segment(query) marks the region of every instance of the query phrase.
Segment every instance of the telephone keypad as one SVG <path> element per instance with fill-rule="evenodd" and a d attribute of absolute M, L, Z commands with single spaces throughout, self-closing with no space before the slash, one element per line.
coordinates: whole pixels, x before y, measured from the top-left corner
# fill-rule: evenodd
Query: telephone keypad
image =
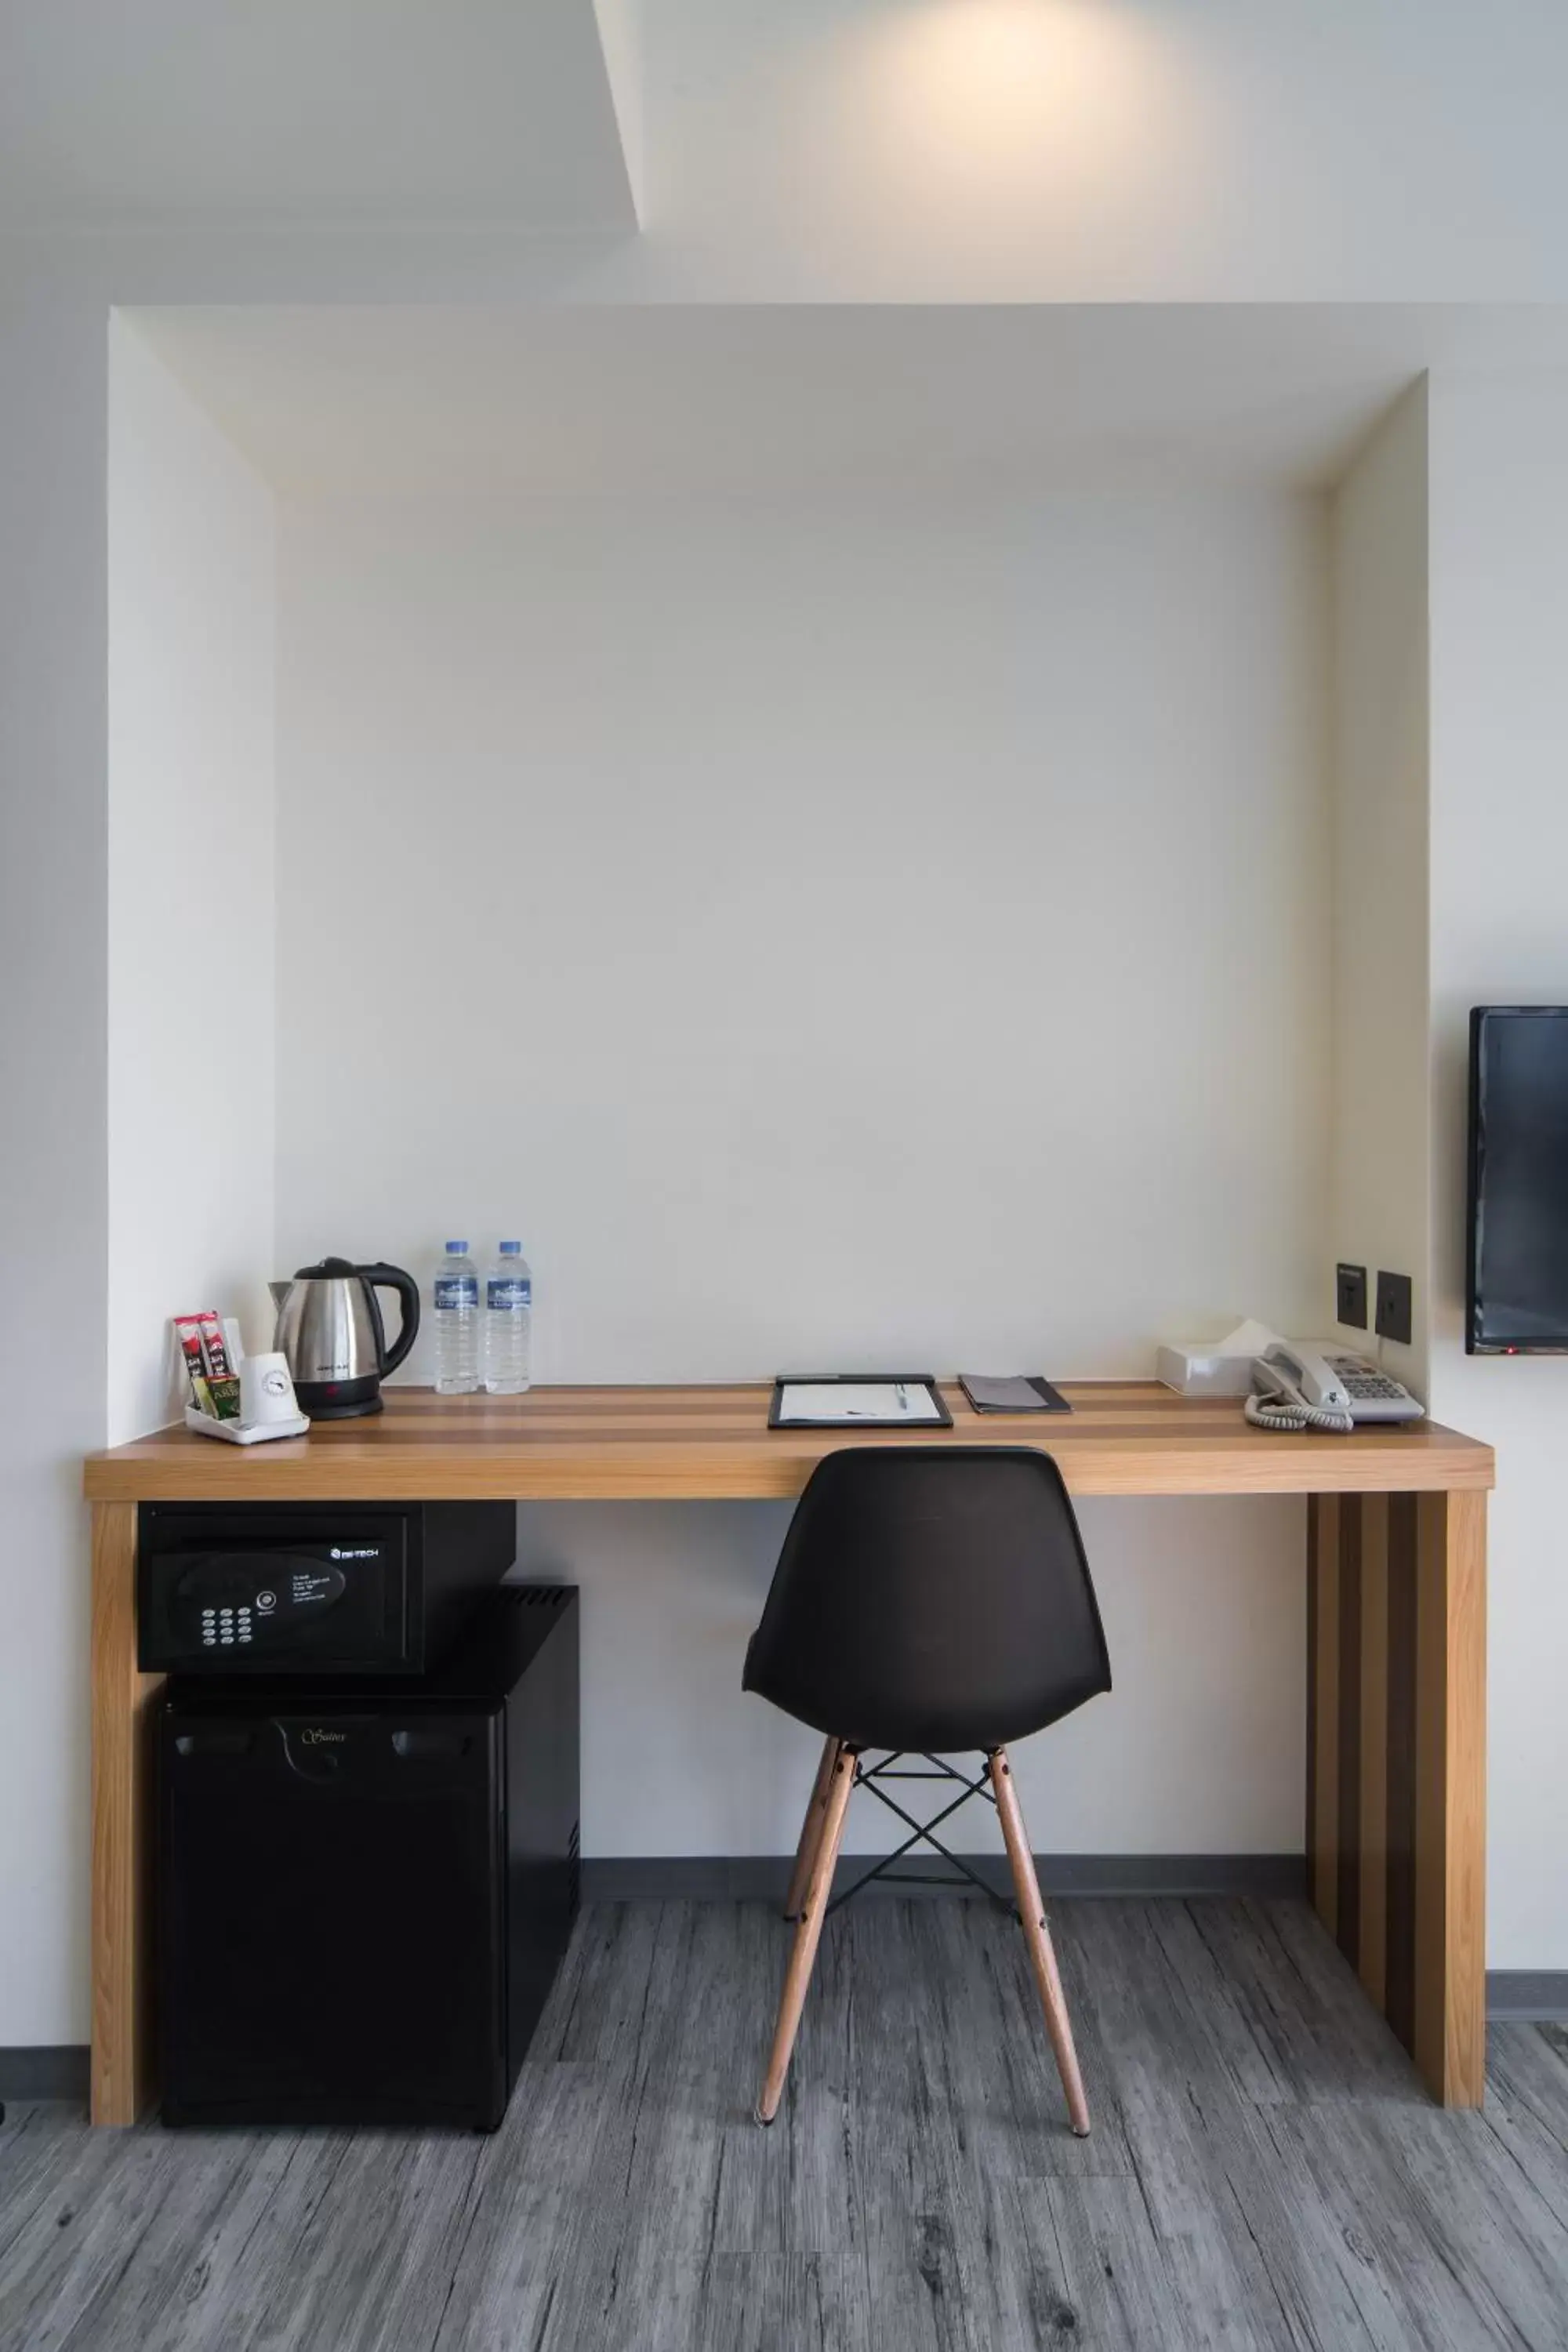
<path fill-rule="evenodd" d="M 1353 1417 L 1372 1424 L 1405 1422 L 1422 1417 L 1422 1407 L 1405 1387 L 1381 1368 L 1354 1354 L 1325 1353 L 1325 1363 L 1344 1388 Z"/>

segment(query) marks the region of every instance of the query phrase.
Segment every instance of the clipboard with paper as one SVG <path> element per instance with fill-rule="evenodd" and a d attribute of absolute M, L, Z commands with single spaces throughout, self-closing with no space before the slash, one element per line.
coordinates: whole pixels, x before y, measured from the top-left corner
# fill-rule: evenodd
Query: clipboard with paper
<path fill-rule="evenodd" d="M 910 1429 L 952 1427 L 952 1416 L 931 1375 L 868 1373 L 847 1375 L 786 1375 L 776 1378 L 767 1422 L 771 1429 Z"/>

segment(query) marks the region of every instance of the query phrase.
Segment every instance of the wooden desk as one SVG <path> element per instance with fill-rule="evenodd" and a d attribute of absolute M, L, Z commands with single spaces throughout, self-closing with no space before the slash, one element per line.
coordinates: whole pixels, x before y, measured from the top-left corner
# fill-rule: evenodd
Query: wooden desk
<path fill-rule="evenodd" d="M 842 1444 L 1037 1443 L 1054 1454 L 1075 1496 L 1294 1494 L 1309 1496 L 1306 1845 L 1312 1901 L 1441 2103 L 1479 2105 L 1484 2068 L 1485 1497 L 1495 1477 L 1491 1449 L 1430 1423 L 1335 1436 L 1273 1435 L 1247 1429 L 1237 1403 L 1181 1399 L 1151 1382 L 1069 1384 L 1070 1419 L 977 1418 L 957 1389 L 947 1389 L 952 1432 L 769 1433 L 765 1387 L 543 1390 L 507 1400 L 393 1389 L 382 1417 L 314 1428 L 309 1438 L 241 1451 L 175 1429 L 88 1459 L 84 1488 L 92 1507 L 92 2116 L 97 2123 L 131 2123 L 153 2094 L 149 2013 L 150 1705 L 161 1678 L 137 1672 L 134 1618 L 136 1506 L 141 1500 L 792 1498 L 821 1455 Z"/>

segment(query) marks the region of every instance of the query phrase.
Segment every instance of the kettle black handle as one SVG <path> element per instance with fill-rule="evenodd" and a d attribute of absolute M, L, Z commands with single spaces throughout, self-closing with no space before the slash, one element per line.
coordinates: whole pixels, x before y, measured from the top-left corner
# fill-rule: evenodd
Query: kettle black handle
<path fill-rule="evenodd" d="M 420 1297 L 417 1284 L 405 1270 L 381 1262 L 356 1266 L 355 1272 L 374 1288 L 394 1288 L 399 1295 L 402 1311 L 402 1326 L 395 1344 L 384 1357 L 378 1370 L 384 1376 L 396 1370 L 408 1355 L 417 1334 L 420 1318 Z"/>

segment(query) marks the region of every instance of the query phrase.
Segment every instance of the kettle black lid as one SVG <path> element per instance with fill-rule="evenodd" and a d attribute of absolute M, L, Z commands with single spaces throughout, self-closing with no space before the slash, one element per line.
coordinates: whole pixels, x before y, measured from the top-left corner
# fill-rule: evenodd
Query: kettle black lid
<path fill-rule="evenodd" d="M 357 1276 L 359 1269 L 354 1263 L 339 1256 L 327 1256 L 318 1263 L 297 1269 L 294 1279 L 339 1278 Z"/>

